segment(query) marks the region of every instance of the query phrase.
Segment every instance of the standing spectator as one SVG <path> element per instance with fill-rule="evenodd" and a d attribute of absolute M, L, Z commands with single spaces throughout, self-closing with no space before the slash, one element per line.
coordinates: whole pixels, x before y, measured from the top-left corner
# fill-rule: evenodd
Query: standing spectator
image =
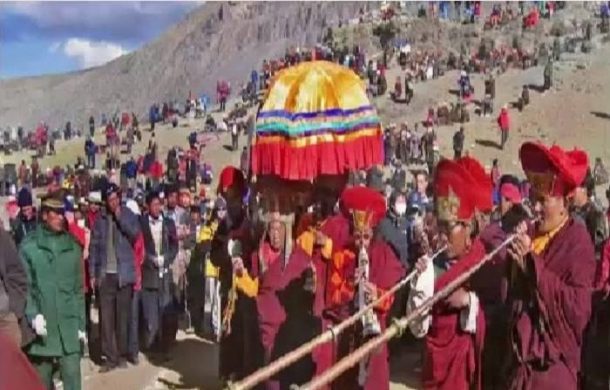
<path fill-rule="evenodd" d="M 20 255 L 28 275 L 29 287 L 26 306 L 26 316 L 37 336 L 26 350 L 43 383 L 47 389 L 52 389 L 54 372 L 58 366 L 64 389 L 77 390 L 81 389 L 81 371 L 80 367 L 81 343 L 86 341 L 85 324 L 85 304 L 83 288 L 81 249 L 74 239 L 65 231 L 64 204 L 63 200 L 58 194 L 52 194 L 42 201 L 42 222 L 31 235 L 26 238 L 20 247 Z"/>
<path fill-rule="evenodd" d="M 507 106 L 505 104 L 502 108 L 497 120 L 497 122 L 501 132 L 501 139 L 500 146 L 503 151 L 506 142 L 508 139 L 508 134 L 510 126 L 510 119 Z"/>
<path fill-rule="evenodd" d="M 552 59 L 549 59 L 546 65 L 545 65 L 543 73 L 544 83 L 543 87 L 544 91 L 545 91 L 549 90 L 552 86 L 553 68 L 553 64 Z"/>
<path fill-rule="evenodd" d="M 93 136 L 89 136 L 85 142 L 85 146 L 84 146 L 87 159 L 87 165 L 89 169 L 95 169 L 95 165 L 96 147 L 95 143 L 93 140 Z"/>
<path fill-rule="evenodd" d="M 93 138 L 95 134 L 95 120 L 93 116 L 90 116 L 89 121 L 89 129 L 90 137 Z"/>
<path fill-rule="evenodd" d="M 27 276 L 22 263 L 19 258 L 15 245 L 9 234 L 0 227 L 0 249 L 3 255 L 0 258 L 0 335 L 7 336 L 12 340 L 17 347 L 24 345 L 31 340 L 29 336 L 31 332 L 24 317 L 25 311 L 26 298 L 28 287 Z"/>
<path fill-rule="evenodd" d="M 163 326 L 173 314 L 173 303 L 171 266 L 178 252 L 178 245 L 176 228 L 172 219 L 163 216 L 161 199 L 158 192 L 153 191 L 148 194 L 146 201 L 148 206 L 148 215 L 141 218 L 141 223 L 145 253 L 142 269 L 142 299 L 147 327 L 145 346 L 150 349 L 158 336 L 160 350 L 163 354 L 167 353 L 173 335 L 165 332 L 167 326 Z"/>
<path fill-rule="evenodd" d="M 107 359 L 100 372 L 107 372 L 118 367 L 125 367 L 126 363 L 124 359 L 128 353 L 128 329 L 133 285 L 135 281 L 134 244 L 140 231 L 136 216 L 127 208 L 121 206 L 119 187 L 111 182 L 103 192 L 106 209 L 99 217 L 93 229 L 90 248 L 90 274 L 92 278 L 91 285 L 99 287 L 101 317 L 102 350 Z"/>
<path fill-rule="evenodd" d="M 35 188 L 38 186 L 38 177 L 40 173 L 40 167 L 38 161 L 36 157 L 33 157 L 32 160 L 31 167 L 32 183 L 32 187 Z"/>
<path fill-rule="evenodd" d="M 28 180 L 27 181 L 28 172 L 28 168 L 25 162 L 25 160 L 22 160 L 20 166 L 19 164 L 18 173 L 18 184 L 22 186 L 25 186 Z"/>
<path fill-rule="evenodd" d="M 462 157 L 463 150 L 465 138 L 464 128 L 462 125 L 459 130 L 455 133 L 453 137 L 453 141 L 454 159 L 456 160 Z"/>
<path fill-rule="evenodd" d="M 238 140 L 239 134 L 237 121 L 233 121 L 232 125 L 231 126 L 231 131 L 232 149 L 233 151 L 237 151 L 238 147 Z"/>
<path fill-rule="evenodd" d="M 136 181 L 138 170 L 138 166 L 133 156 L 131 156 L 129 160 L 126 162 L 125 166 L 125 170 L 127 181 L 127 186 L 130 190 L 134 190 L 135 189 Z"/>
<path fill-rule="evenodd" d="M 19 213 L 13 222 L 12 229 L 12 234 L 16 245 L 19 246 L 24 238 L 31 232 L 35 230 L 37 224 L 36 215 L 33 205 L 32 193 L 26 188 L 22 188 L 19 192 L 17 198 L 17 204 L 19 208 Z"/>
<path fill-rule="evenodd" d="M 142 297 L 141 299 L 142 277 L 142 266 L 144 259 L 144 241 L 142 231 L 137 236 L 134 246 L 134 253 L 136 281 L 133 287 L 133 291 L 128 341 L 128 353 L 127 360 L 134 365 L 139 365 L 139 349 L 140 345 L 139 338 L 140 312 Z M 131 199 L 127 201 L 125 206 L 131 210 L 136 215 L 138 219 L 141 218 L 141 209 L 135 200 Z"/>

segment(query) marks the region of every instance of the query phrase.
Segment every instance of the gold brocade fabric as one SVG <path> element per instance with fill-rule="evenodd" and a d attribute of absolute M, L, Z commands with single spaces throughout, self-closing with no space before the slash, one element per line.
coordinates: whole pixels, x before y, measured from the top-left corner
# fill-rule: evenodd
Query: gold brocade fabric
<path fill-rule="evenodd" d="M 353 72 L 347 68 L 337 64 L 325 61 L 311 61 L 290 67 L 278 73 L 272 82 L 261 111 L 282 110 L 295 113 L 304 112 L 314 112 L 337 108 L 345 110 L 358 108 L 370 104 L 366 94 L 364 82 Z"/>

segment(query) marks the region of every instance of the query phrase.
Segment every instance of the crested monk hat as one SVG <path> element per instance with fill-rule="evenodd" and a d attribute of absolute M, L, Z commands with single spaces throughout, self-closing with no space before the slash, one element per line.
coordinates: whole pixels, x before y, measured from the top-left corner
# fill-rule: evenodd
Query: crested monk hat
<path fill-rule="evenodd" d="M 533 190 L 539 194 L 544 194 L 554 196 L 566 196 L 571 194 L 575 188 L 582 184 L 586 176 L 589 165 L 588 156 L 583 150 L 575 149 L 567 152 L 558 146 L 554 145 L 549 148 L 540 143 L 526 142 L 521 146 L 520 153 L 520 158 L 523 170 L 532 186 Z"/>

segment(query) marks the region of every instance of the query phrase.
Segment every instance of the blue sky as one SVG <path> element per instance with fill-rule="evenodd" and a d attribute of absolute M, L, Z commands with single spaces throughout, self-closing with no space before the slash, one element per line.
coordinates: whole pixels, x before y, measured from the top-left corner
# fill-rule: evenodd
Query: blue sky
<path fill-rule="evenodd" d="M 155 38 L 172 25 L 183 19 L 188 12 L 200 5 L 200 2 L 101 2 L 0 2 L 0 79 L 72 71 L 100 65 L 137 48 Z"/>

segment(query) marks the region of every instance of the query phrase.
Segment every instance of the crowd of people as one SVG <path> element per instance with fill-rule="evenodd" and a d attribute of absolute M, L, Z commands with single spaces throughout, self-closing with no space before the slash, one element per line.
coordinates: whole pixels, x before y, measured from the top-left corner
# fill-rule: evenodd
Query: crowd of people
<path fill-rule="evenodd" d="M 29 167 L 22 161 L 7 208 L 10 229 L 0 234 L 0 388 L 53 389 L 59 377 L 65 389 L 82 389 L 81 358 L 86 357 L 98 364 L 102 373 L 139 365 L 142 354 L 161 365 L 171 360 L 179 328 L 219 344 L 219 378 L 226 383 L 237 382 L 359 311 L 364 301 L 375 301 L 413 270 L 417 275 L 408 285 L 374 307 L 366 320 L 318 347 L 290 367 L 264 379 L 263 388 L 279 390 L 306 383 L 341 360 L 480 263 L 486 262 L 475 274 L 408 327 L 413 337 L 425 339 L 422 345 L 405 336 L 377 350 L 334 382 L 333 389 L 389 390 L 391 361 L 406 348 L 422 348 L 421 384 L 425 389 L 606 389 L 610 379 L 610 267 L 609 212 L 602 209 L 595 194 L 595 185 L 609 180 L 600 160 L 592 170 L 586 152 L 527 142 L 519 150 L 523 176 L 503 175 L 496 159 L 490 172 L 465 151 L 463 126 L 453 136 L 453 159 L 440 157 L 434 128 L 440 121 L 433 109 L 421 126 L 391 125 L 384 131 L 384 165 L 315 180 L 308 192 L 295 197 L 290 182 L 278 186 L 249 176 L 248 150 L 243 147 L 240 167 L 228 166 L 219 171 L 216 190 L 206 190 L 213 180 L 212 168 L 200 159 L 203 145 L 196 131 L 188 136 L 188 148 L 172 147 L 162 161 L 155 137 L 155 122 L 174 123 L 181 110 L 171 102 L 150 107 L 151 139 L 144 154 L 121 161 L 122 144 L 130 154 L 134 143 L 142 139 L 136 115 L 126 113 L 104 124 L 106 145 L 95 145 L 95 118 L 89 119 L 90 133 L 84 145 L 85 158 L 68 167 L 41 170 L 36 158 Z M 377 94 L 383 94 L 384 63 L 367 59 L 361 48 L 335 50 L 320 46 L 310 51 L 290 50 L 282 60 L 264 62 L 260 75 L 254 71 L 246 89 L 249 96 L 268 87 L 275 71 L 320 57 L 338 61 L 366 76 Z M 425 69 L 413 64 L 404 90 L 412 96 L 411 78 L 437 77 L 435 56 L 421 55 Z M 247 132 L 245 123 L 222 120 L 219 127 L 232 134 L 231 150 L 239 151 L 239 135 Z M 507 141 L 510 124 L 507 107 L 502 108 L 497 118 L 502 149 Z M 487 79 L 482 115 L 493 114 L 494 83 L 492 75 Z M 468 100 L 473 94 L 467 70 L 458 81 L 460 99 Z M 218 83 L 218 101 L 223 111 L 231 86 Z M 189 97 L 184 113 L 205 109 L 203 102 Z M 480 2 L 467 2 L 467 21 L 479 15 Z M 551 88 L 551 67 L 544 70 L 544 89 Z M 96 157 L 99 153 L 107 153 L 101 172 Z M 410 177 L 408 166 L 425 164 Z M 34 194 L 44 185 L 46 190 L 39 200 Z M 503 9 L 494 9 L 496 18 L 503 19 Z M 523 89 L 522 104 L 530 102 Z M 447 13 L 444 3 L 437 12 Z"/>
<path fill-rule="evenodd" d="M 392 167 L 390 180 L 384 180 L 384 170 L 374 166 L 363 177 L 359 172 L 316 182 L 309 202 L 291 205 L 293 218 L 286 218 L 286 212 L 269 205 L 241 169 L 228 166 L 221 171 L 215 196 L 193 193 L 186 180 L 169 172 L 142 193 L 105 179 L 90 185 L 88 193 L 76 196 L 72 188 L 51 188 L 38 205 L 27 186 L 19 190 L 9 232 L 0 233 L 4 250 L 0 276 L 0 340 L 22 348 L 38 378 L 30 388 L 52 388 L 56 369 L 66 389 L 81 389 L 80 360 L 85 350 L 104 372 L 139 364 L 140 351 L 161 362 L 170 359 L 180 325 L 220 344 L 220 376 L 229 382 L 242 378 L 358 311 L 357 292 L 362 285 L 373 300 L 395 285 L 412 269 L 420 275 L 409 287 L 374 308 L 377 333 L 463 273 L 514 234 L 514 239 L 448 298 L 435 305 L 427 317 L 410 325 L 415 336 L 425 338 L 422 378 L 425 388 L 498 388 L 503 383 L 518 388 L 577 388 L 577 383 L 608 383 L 606 298 L 610 283 L 608 216 L 594 203 L 594 182 L 586 153 L 526 142 L 521 148 L 520 157 L 527 182 L 500 172 L 497 163 L 489 173 L 473 157 L 456 155 L 435 165 L 431 176 L 424 170 L 415 173 L 412 186 L 402 163 Z M 357 326 L 265 382 L 268 388 L 284 389 L 307 381 L 367 341 L 362 328 Z M 389 387 L 388 349 L 377 350 L 360 369 L 347 371 L 333 384 L 337 388 L 383 389 Z M 370 266 L 366 281 L 357 261 L 365 252 Z M 594 359 L 580 359 L 601 344 L 607 347 Z M 430 255 L 445 247 L 441 255 L 431 260 Z"/>

